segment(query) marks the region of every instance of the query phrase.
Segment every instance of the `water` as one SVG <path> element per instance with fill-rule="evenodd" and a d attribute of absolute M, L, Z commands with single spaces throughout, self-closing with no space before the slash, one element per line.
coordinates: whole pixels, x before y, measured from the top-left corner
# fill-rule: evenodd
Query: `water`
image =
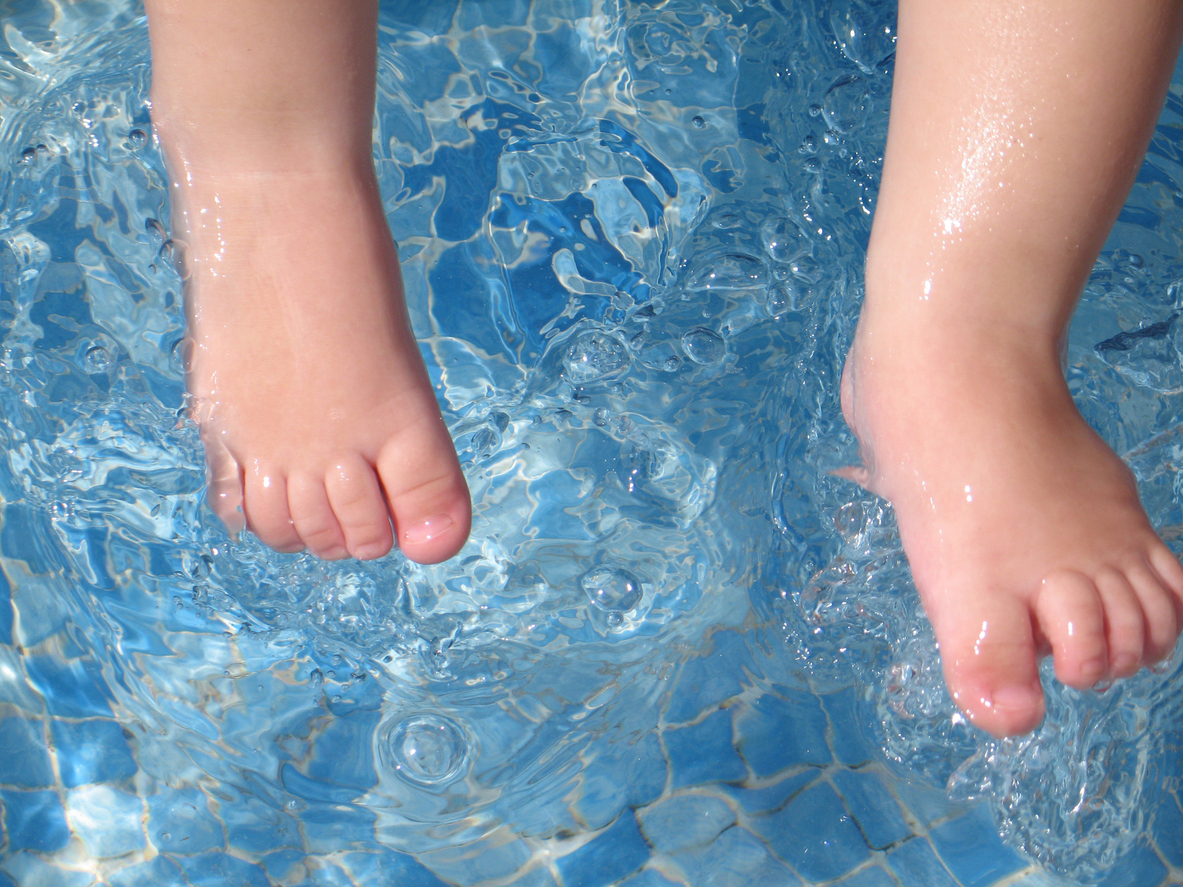
<path fill-rule="evenodd" d="M 836 382 L 859 303 L 861 263 L 883 157 L 895 11 L 873 0 L 730 2 L 428 2 L 384 8 L 374 151 L 417 330 L 475 497 L 473 539 L 453 562 L 426 569 L 401 560 L 328 564 L 228 538 L 204 504 L 200 441 L 185 415 L 180 287 L 185 261 L 169 239 L 163 171 L 148 119 L 147 34 L 138 8 L 103 0 L 78 5 L 31 0 L 6 4 L 0 80 L 0 412 L 0 589 L 0 885 L 417 885 L 1046 884 L 1057 872 L 1070 882 L 1141 885 L 1183 882 L 1179 666 L 1088 695 L 1047 684 L 1050 715 L 1033 737 L 996 742 L 972 730 L 950 705 L 887 506 L 830 473 L 855 457 L 837 406 Z M 1136 189 L 1093 277 L 1073 330 L 1069 380 L 1089 420 L 1135 467 L 1150 514 L 1173 546 L 1181 537 L 1179 341 L 1183 117 L 1179 77 Z"/>

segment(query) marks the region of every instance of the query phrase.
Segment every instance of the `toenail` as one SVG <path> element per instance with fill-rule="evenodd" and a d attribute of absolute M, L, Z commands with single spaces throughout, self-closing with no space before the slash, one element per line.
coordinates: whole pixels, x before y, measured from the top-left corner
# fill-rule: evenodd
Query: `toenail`
<path fill-rule="evenodd" d="M 1118 675 L 1124 675 L 1129 674 L 1136 670 L 1139 661 L 1131 654 L 1120 654 L 1115 658 L 1112 668 L 1112 673 Z"/>
<path fill-rule="evenodd" d="M 454 526 L 454 522 L 449 514 L 440 514 L 407 528 L 403 533 L 403 540 L 412 545 L 422 544 L 440 536 Z"/>
<path fill-rule="evenodd" d="M 1081 674 L 1086 680 L 1094 681 L 1100 678 L 1106 672 L 1106 665 L 1104 657 L 1095 657 L 1084 662 L 1080 667 Z"/>
<path fill-rule="evenodd" d="M 1003 687 L 995 691 L 992 702 L 995 709 L 1016 710 L 1028 710 L 1040 704 L 1042 697 L 1042 691 L 1040 686 L 1036 684 L 1030 685 L 1011 685 Z"/>
<path fill-rule="evenodd" d="M 380 542 L 378 543 L 370 543 L 358 546 L 354 553 L 355 558 L 361 560 L 370 560 L 383 556 L 389 549 Z"/>
<path fill-rule="evenodd" d="M 338 560 L 346 558 L 349 556 L 348 551 L 342 546 L 336 546 L 321 553 L 320 557 L 325 560 Z"/>

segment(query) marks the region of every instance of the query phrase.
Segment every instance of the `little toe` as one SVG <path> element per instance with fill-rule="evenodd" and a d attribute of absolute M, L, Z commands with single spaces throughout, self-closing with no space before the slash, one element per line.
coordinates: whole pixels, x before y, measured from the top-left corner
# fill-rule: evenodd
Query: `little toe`
<path fill-rule="evenodd" d="M 278 551 L 290 553 L 302 550 L 304 545 L 292 521 L 289 508 L 286 478 L 275 466 L 265 465 L 256 462 L 244 475 L 244 511 L 248 526 L 263 543 Z"/>
<path fill-rule="evenodd" d="M 467 538 L 471 527 L 471 503 L 469 491 L 445 425 L 438 419 L 438 425 L 430 428 L 428 434 L 418 438 L 410 451 L 388 447 L 378 456 L 378 470 L 396 528 L 398 546 L 410 560 L 424 564 L 440 563 L 458 552 Z"/>
<path fill-rule="evenodd" d="M 1108 647 L 1106 636 L 1105 614 L 1100 593 L 1092 579 L 1076 571 L 1063 571 L 1044 578 L 1035 601 L 1035 611 L 1042 634 L 1052 646 L 1056 676 L 1064 684 L 1080 689 L 1087 689 L 1103 679 L 1109 672 Z"/>
<path fill-rule="evenodd" d="M 353 557 L 364 560 L 380 557 L 388 553 L 393 543 L 390 520 L 384 495 L 372 466 L 358 454 L 340 460 L 329 469 L 325 481 L 327 495 L 344 535 L 346 547 Z"/>
<path fill-rule="evenodd" d="M 1106 568 L 1098 572 L 1095 581 L 1101 598 L 1105 616 L 1110 678 L 1126 678 L 1136 673 L 1142 663 L 1146 630 L 1141 604 L 1125 574 L 1111 568 Z"/>
<path fill-rule="evenodd" d="M 1171 594 L 1176 613 L 1176 623 L 1178 627 L 1183 628 L 1183 566 L 1167 546 L 1159 540 L 1155 540 L 1149 552 L 1149 560 L 1152 568 L 1167 589 Z"/>
<path fill-rule="evenodd" d="M 1127 570 L 1127 577 L 1141 605 L 1146 629 L 1143 664 L 1150 665 L 1161 661 L 1173 652 L 1178 635 L 1177 614 L 1173 597 L 1154 570 L 1146 563 L 1138 563 Z"/>
<path fill-rule="evenodd" d="M 326 560 L 338 560 L 349 556 L 344 534 L 334 513 L 325 490 L 323 476 L 305 471 L 297 471 L 289 475 L 287 484 L 289 508 L 294 526 L 301 539 L 310 552 Z"/>
<path fill-rule="evenodd" d="M 1033 730 L 1043 718 L 1044 707 L 1030 614 L 1025 604 L 1014 598 L 993 593 L 967 594 L 959 598 L 956 607 L 942 609 L 940 621 L 934 620 L 947 683 L 953 699 L 975 725 L 997 736 L 1015 735 Z"/>

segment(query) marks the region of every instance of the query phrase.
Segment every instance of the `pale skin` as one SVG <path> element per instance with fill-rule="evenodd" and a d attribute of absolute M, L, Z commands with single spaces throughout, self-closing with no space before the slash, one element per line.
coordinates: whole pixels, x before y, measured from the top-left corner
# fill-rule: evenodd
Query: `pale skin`
<path fill-rule="evenodd" d="M 862 445 L 864 466 L 851 475 L 892 501 L 918 590 L 937 635 L 950 694 L 974 723 L 999 736 L 1030 731 L 1044 715 L 1037 660 L 1050 651 L 1058 680 L 1079 689 L 1126 676 L 1171 654 L 1183 619 L 1183 569 L 1149 524 L 1129 470 L 1083 420 L 1069 395 L 1060 364 L 1068 324 L 1090 270 L 1134 180 L 1168 85 L 1183 29 L 1183 6 L 1160 0 L 901 0 L 894 90 L 882 186 L 866 266 L 866 297 L 843 383 L 843 408 Z"/>
<path fill-rule="evenodd" d="M 901 0 L 896 75 L 885 169 L 867 263 L 867 296 L 843 383 L 843 408 L 862 445 L 865 465 L 850 475 L 892 501 L 919 592 L 937 634 L 952 697 L 976 724 L 1000 736 L 1031 730 L 1044 714 L 1036 662 L 1051 651 L 1059 680 L 1078 688 L 1129 675 L 1169 654 L 1183 622 L 1183 569 L 1148 524 L 1129 471 L 1079 417 L 1059 367 L 1066 327 L 1091 267 L 1133 180 L 1167 85 L 1183 26 L 1179 3 L 1153 0 Z M 409 324 L 394 246 L 383 215 L 371 159 L 377 12 L 374 0 L 146 0 L 154 59 L 153 118 L 173 179 L 174 235 L 187 244 L 189 334 L 195 343 L 187 378 L 211 469 L 210 501 L 231 529 L 244 525 L 277 551 L 308 550 L 323 558 L 378 558 L 396 545 L 412 560 L 432 564 L 455 555 L 469 534 L 469 494 Z"/>
<path fill-rule="evenodd" d="M 246 524 L 263 542 L 280 551 L 306 550 L 326 559 L 381 557 L 396 543 L 411 560 L 433 564 L 453 556 L 467 538 L 472 515 L 468 491 L 407 317 L 397 254 L 382 211 L 371 155 L 376 59 L 377 4 L 371 0 L 147 0 L 153 56 L 153 118 L 171 174 L 174 236 L 188 246 L 187 310 L 193 349 L 187 378 L 210 465 L 210 502 L 231 530 Z"/>

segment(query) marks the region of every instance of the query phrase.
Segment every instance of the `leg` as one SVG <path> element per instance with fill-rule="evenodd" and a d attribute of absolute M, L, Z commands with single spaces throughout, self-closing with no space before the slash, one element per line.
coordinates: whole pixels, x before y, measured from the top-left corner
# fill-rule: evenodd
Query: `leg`
<path fill-rule="evenodd" d="M 469 533 L 470 505 L 466 486 L 409 324 L 396 254 L 384 217 L 371 158 L 377 19 L 376 0 L 201 0 L 147 0 L 153 56 L 153 118 L 173 181 L 171 193 L 175 236 L 188 246 L 186 304 L 194 348 L 187 376 L 211 469 L 211 502 L 228 527 L 245 521 L 264 542 L 286 552 L 305 547 L 323 558 L 379 557 L 396 542 L 413 561 L 436 562 L 454 555 Z"/>
<path fill-rule="evenodd" d="M 1170 0 L 900 0 L 896 75 L 883 182 L 867 260 L 865 302 L 843 383 L 843 408 L 863 447 L 864 465 L 857 478 L 892 501 L 919 592 L 938 637 L 949 689 L 960 707 L 980 726 L 998 735 L 1030 731 L 1043 716 L 1037 657 L 1051 651 L 1060 681 L 1079 688 L 1130 673 L 1171 653 L 1183 614 L 1183 569 L 1151 529 L 1128 470 L 1083 421 L 1069 395 L 1060 364 L 1067 324 L 1104 240 L 1133 181 L 1167 88 L 1183 25 L 1183 7 Z"/>

